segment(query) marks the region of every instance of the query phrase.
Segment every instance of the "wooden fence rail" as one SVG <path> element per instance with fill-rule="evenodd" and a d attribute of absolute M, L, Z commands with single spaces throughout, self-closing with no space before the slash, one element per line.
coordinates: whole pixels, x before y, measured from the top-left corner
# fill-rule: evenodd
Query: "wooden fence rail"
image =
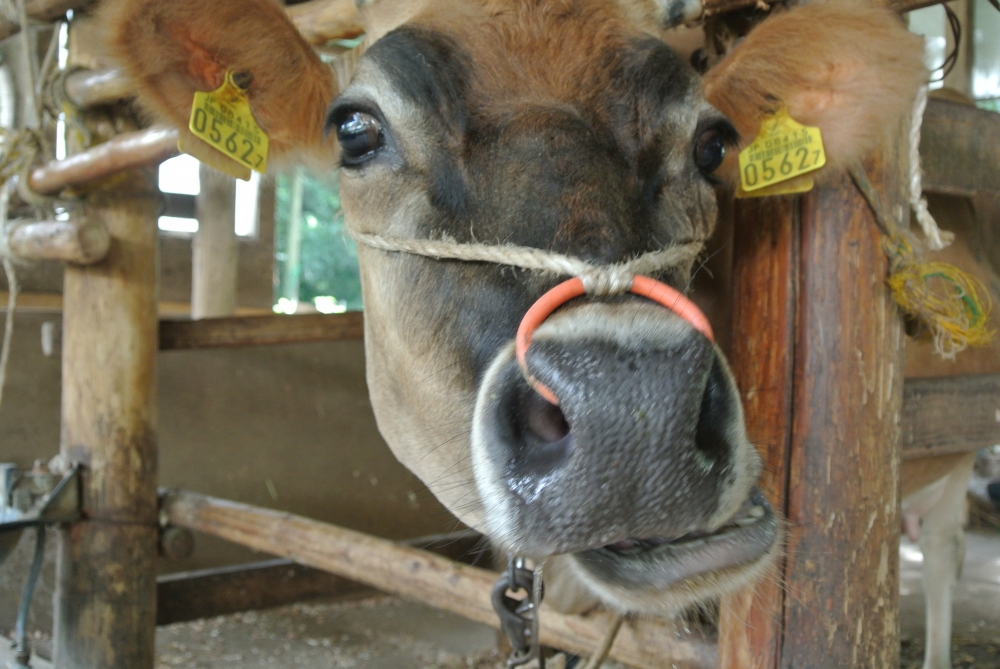
<path fill-rule="evenodd" d="M 386 592 L 415 599 L 423 603 L 496 627 L 500 624 L 490 602 L 490 592 L 498 576 L 494 572 L 462 564 L 434 554 L 361 533 L 286 513 L 237 503 L 189 492 L 177 491 L 166 494 L 161 508 L 171 524 L 205 533 L 339 575 Z M 642 618 L 628 621 L 623 626 L 611 651 L 610 658 L 634 667 L 657 668 L 675 666 L 679 669 L 708 669 L 715 666 L 715 643 L 692 633 L 684 633 L 670 621 Z M 591 653 L 603 637 L 611 619 L 607 614 L 597 613 L 585 617 L 561 614 L 543 607 L 541 640 L 545 645 L 585 655 Z"/>

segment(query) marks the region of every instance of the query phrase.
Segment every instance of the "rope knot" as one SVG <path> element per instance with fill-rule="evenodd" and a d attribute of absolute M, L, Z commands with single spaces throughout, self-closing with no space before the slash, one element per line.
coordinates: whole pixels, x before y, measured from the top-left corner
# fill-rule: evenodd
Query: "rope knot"
<path fill-rule="evenodd" d="M 579 276 L 588 295 L 600 297 L 614 296 L 626 293 L 631 289 L 635 275 L 628 267 L 620 266 L 612 266 L 610 267 L 597 267 L 581 272 Z"/>

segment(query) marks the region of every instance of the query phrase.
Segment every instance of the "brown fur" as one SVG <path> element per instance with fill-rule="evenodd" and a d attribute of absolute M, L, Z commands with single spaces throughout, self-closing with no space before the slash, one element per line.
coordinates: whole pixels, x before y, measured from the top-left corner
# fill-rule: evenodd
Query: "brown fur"
<path fill-rule="evenodd" d="M 194 92 L 215 90 L 222 84 L 227 70 L 252 73 L 253 80 L 247 93 L 258 124 L 269 135 L 272 154 L 279 155 L 308 148 L 331 154 L 336 141 L 322 137 L 326 108 L 336 91 L 332 70 L 323 64 L 289 21 L 281 7 L 272 0 L 209 0 L 198 3 L 179 3 L 154 0 L 110 0 L 102 4 L 102 23 L 108 28 L 107 43 L 136 86 L 141 104 L 155 117 L 186 132 Z"/>
<path fill-rule="evenodd" d="M 915 92 L 928 76 L 922 61 L 923 39 L 908 32 L 897 15 L 889 10 L 862 3 L 826 1 L 806 4 L 769 18 L 749 34 L 739 46 L 704 77 L 704 90 L 709 101 L 732 120 L 747 143 L 756 137 L 763 117 L 787 105 L 790 115 L 802 124 L 821 128 L 829 166 L 824 171 L 838 170 L 880 145 L 909 113 Z"/>

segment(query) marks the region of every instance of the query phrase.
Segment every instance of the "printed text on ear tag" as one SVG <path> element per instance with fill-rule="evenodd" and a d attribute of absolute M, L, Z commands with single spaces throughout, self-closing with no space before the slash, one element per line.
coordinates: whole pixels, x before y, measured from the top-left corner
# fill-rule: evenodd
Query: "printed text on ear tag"
<path fill-rule="evenodd" d="M 253 117 L 245 91 L 235 84 L 231 72 L 227 72 L 223 85 L 212 92 L 195 92 L 189 126 L 191 133 L 241 166 L 235 170 L 241 172 L 247 168 L 263 173 L 266 168 L 268 148 L 268 137 L 260 128 Z"/>
<path fill-rule="evenodd" d="M 739 157 L 742 190 L 748 193 L 794 178 L 821 168 L 827 162 L 819 128 L 803 126 L 790 117 L 785 107 L 762 121 L 760 133 L 754 141 L 740 152 Z"/>

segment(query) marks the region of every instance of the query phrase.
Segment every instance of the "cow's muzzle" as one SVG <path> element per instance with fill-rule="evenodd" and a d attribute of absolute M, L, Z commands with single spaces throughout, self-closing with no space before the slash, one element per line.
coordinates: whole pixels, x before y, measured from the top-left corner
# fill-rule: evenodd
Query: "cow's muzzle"
<path fill-rule="evenodd" d="M 648 564 L 661 563 L 658 580 L 687 578 L 702 565 L 711 571 L 758 560 L 772 549 L 776 532 L 775 516 L 755 488 L 761 462 L 746 437 L 739 395 L 722 355 L 708 339 L 670 311 L 646 302 L 628 301 L 616 303 L 587 303 L 559 311 L 539 327 L 525 358 L 533 376 L 559 398 L 556 406 L 529 387 L 509 348 L 499 354 L 483 381 L 474 418 L 473 461 L 490 535 L 507 549 L 538 557 L 574 552 L 596 571 L 595 577 L 623 581 L 647 578 Z"/>

